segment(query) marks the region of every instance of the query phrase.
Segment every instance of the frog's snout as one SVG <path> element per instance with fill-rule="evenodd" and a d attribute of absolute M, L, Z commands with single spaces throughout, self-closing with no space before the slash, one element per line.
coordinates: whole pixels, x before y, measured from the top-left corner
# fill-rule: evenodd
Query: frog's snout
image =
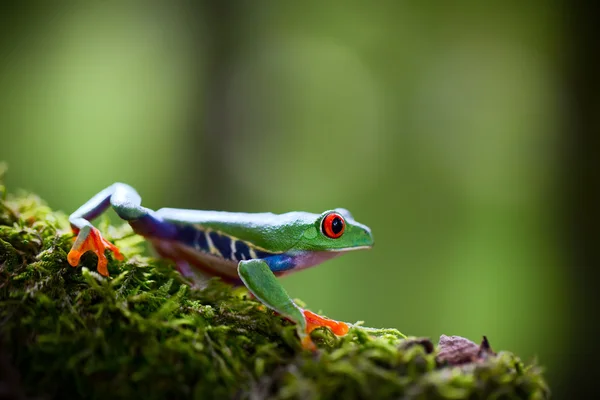
<path fill-rule="evenodd" d="M 361 238 L 361 246 L 368 247 L 373 247 L 374 245 L 374 239 L 371 231 L 367 228 L 362 231 Z"/>

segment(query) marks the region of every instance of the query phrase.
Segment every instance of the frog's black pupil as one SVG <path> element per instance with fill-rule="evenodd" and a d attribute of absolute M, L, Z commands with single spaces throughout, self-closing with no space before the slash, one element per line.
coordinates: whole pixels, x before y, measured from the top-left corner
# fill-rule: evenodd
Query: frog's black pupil
<path fill-rule="evenodd" d="M 333 233 L 337 235 L 338 234 L 342 231 L 343 227 L 343 223 L 340 217 L 335 217 L 332 222 L 331 225 L 331 229 Z"/>

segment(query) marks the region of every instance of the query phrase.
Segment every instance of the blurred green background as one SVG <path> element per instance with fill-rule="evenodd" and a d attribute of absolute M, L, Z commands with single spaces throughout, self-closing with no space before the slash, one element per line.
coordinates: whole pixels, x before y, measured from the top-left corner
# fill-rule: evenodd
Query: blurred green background
<path fill-rule="evenodd" d="M 377 6 L 356 2 L 240 2 L 63 4 L 21 3 L 4 14 L 0 42 L 0 159 L 9 162 L 8 186 L 37 192 L 54 208 L 70 213 L 101 189 L 118 180 L 136 187 L 145 206 L 276 212 L 299 210 L 317 212 L 336 207 L 349 208 L 357 220 L 371 226 L 377 245 L 370 251 L 353 253 L 282 280 L 288 290 L 314 310 L 344 321 L 364 320 L 367 326 L 397 328 L 407 334 L 437 337 L 442 334 L 466 336 L 476 341 L 486 334 L 495 350 L 510 349 L 527 359 L 537 357 L 546 368 L 552 389 L 565 388 L 567 354 L 560 348 L 566 341 L 572 291 L 557 236 L 555 191 L 561 105 L 557 81 L 560 44 L 557 8 L 541 2 L 451 3 L 381 2 Z"/>

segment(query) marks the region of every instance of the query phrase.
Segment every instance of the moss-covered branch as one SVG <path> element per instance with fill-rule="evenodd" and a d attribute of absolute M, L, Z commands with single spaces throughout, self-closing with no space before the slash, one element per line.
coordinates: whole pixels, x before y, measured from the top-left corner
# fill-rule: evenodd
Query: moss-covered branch
<path fill-rule="evenodd" d="M 37 196 L 29 194 L 6 197 L 0 187 L 0 306 L 0 391 L 21 398 L 43 395 L 48 398 L 122 398 L 126 399 L 219 398 L 259 399 L 398 398 L 408 399 L 549 398 L 549 393 L 537 365 L 526 365 L 510 352 L 493 353 L 485 341 L 481 347 L 461 338 L 447 338 L 435 347 L 428 339 L 405 338 L 393 329 L 374 339 L 367 330 L 355 328 L 345 337 L 337 338 L 325 329 L 312 332 L 320 350 L 314 353 L 302 350 L 292 324 L 248 298 L 245 289 L 236 289 L 212 279 L 204 290 L 192 290 L 168 262 L 142 256 L 142 242 L 126 225 L 116 228 L 103 221 L 99 228 L 121 248 L 127 259 L 122 263 L 111 258 L 109 269 L 112 278 L 106 279 L 94 272 L 95 256 L 88 254 L 82 258 L 83 268 L 73 268 L 65 261 L 72 239 L 65 214 L 51 211 Z"/>

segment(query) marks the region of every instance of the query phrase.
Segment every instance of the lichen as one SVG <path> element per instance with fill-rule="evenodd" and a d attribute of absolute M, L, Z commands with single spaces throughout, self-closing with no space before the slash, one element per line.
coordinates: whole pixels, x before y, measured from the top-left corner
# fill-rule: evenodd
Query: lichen
<path fill-rule="evenodd" d="M 380 331 L 376 338 L 370 330 L 355 326 L 345 337 L 337 337 L 325 328 L 314 331 L 312 335 L 319 348 L 316 352 L 303 350 L 292 323 L 274 313 L 249 296 L 244 288 L 234 288 L 214 278 L 202 289 L 192 289 L 167 261 L 144 256 L 142 241 L 126 224 L 114 228 L 103 218 L 99 225 L 106 238 L 118 245 L 126 256 L 123 262 L 109 256 L 110 279 L 95 273 L 96 257 L 90 253 L 83 256 L 80 268 L 72 268 L 65 260 L 73 239 L 65 213 L 52 211 L 40 198 L 31 193 L 6 194 L 5 188 L 0 186 L 0 382 L 0 386 L 17 397 L 126 399 L 219 398 L 254 399 L 370 399 L 391 398 L 414 399 L 474 399 L 478 398 L 545 399 L 550 395 L 538 364 L 526 365 L 511 352 L 494 353 L 456 365 L 438 359 L 439 347 L 422 338 L 404 338 L 397 330 Z"/>

